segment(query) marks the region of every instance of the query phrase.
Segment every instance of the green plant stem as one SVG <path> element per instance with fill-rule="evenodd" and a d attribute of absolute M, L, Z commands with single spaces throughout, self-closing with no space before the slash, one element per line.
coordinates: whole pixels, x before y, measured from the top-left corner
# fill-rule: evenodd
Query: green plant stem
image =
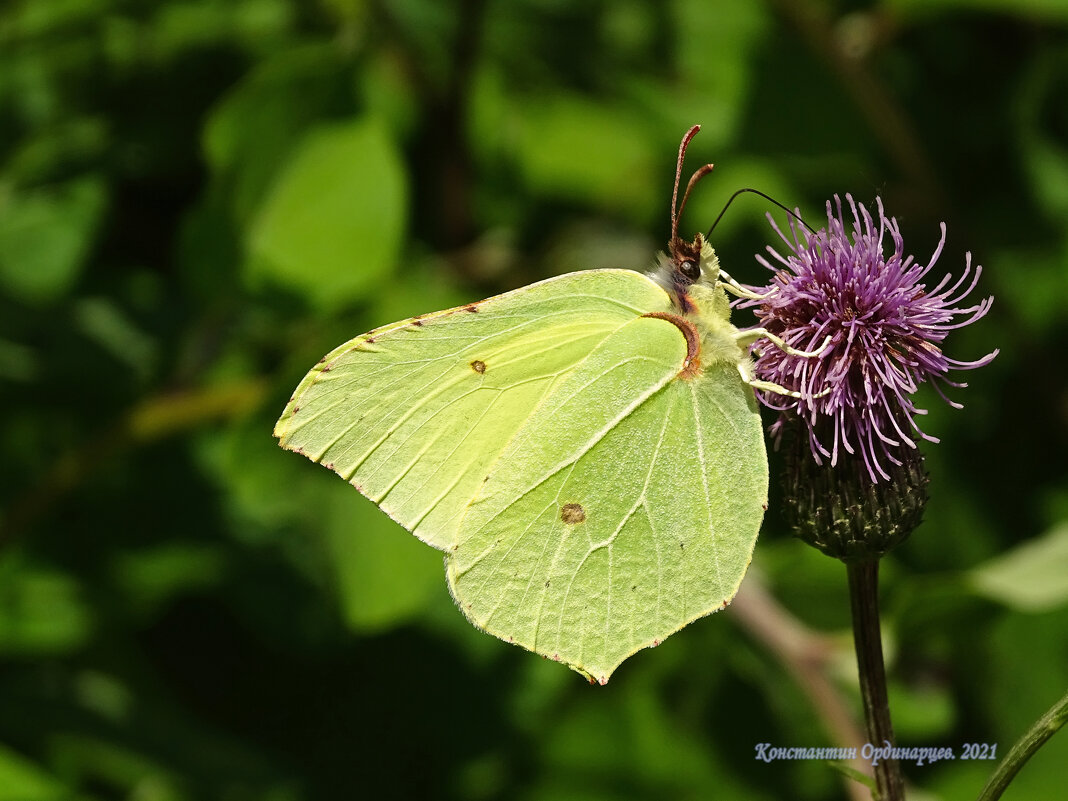
<path fill-rule="evenodd" d="M 1020 738 L 999 764 L 979 796 L 978 801 L 994 801 L 1000 797 L 1006 788 L 1023 766 L 1040 747 L 1068 722 L 1068 692 L 1031 726 L 1029 730 Z"/>
<path fill-rule="evenodd" d="M 888 743 L 893 747 L 895 740 L 890 715 L 881 639 L 878 599 L 878 560 L 846 563 L 848 575 L 854 637 L 861 691 L 867 726 L 868 740 L 874 748 L 880 748 Z M 903 783 L 898 762 L 892 759 L 881 759 L 873 767 L 879 801 L 904 801 Z"/>

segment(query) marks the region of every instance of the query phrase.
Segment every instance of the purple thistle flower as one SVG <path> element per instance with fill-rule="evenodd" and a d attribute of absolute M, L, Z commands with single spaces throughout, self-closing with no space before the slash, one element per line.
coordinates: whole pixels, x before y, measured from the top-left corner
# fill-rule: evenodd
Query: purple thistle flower
<path fill-rule="evenodd" d="M 785 256 L 768 247 L 778 266 L 758 255 L 757 260 L 776 273 L 769 286 L 754 290 L 767 297 L 738 304 L 755 307 L 761 326 L 799 350 L 817 350 L 829 336 L 829 342 L 817 356 L 793 356 L 762 338 L 754 344 L 756 376 L 801 394 L 800 398 L 759 392 L 762 403 L 783 413 L 770 431 L 778 439 L 788 416 L 795 415 L 807 426 L 810 447 L 817 464 L 827 457 L 834 467 L 844 453 L 859 455 L 873 483 L 890 477 L 883 463 L 902 464 L 897 452 L 904 447 L 916 449 L 915 435 L 933 442 L 939 441 L 921 431 L 914 418 L 927 412 L 915 406 L 911 397 L 925 380 L 931 382 L 944 400 L 957 409 L 961 405 L 948 399 L 940 386 L 966 387 L 945 377 L 949 370 L 975 369 L 991 362 L 998 350 L 970 363 L 945 357 L 940 345 L 950 330 L 970 324 L 984 316 L 992 304 L 991 296 L 968 308 L 959 306 L 976 286 L 982 267 L 972 268 L 969 252 L 963 275 L 951 287 L 949 274 L 929 290 L 923 280 L 936 263 L 945 242 L 946 226 L 941 224 L 942 238 L 926 267 L 904 254 L 902 237 L 896 219 L 886 217 L 881 200 L 877 198 L 878 222 L 847 193 L 846 199 L 852 212 L 852 238 L 847 230 L 841 200 L 835 195 L 836 210 L 827 202 L 828 227 L 814 234 L 791 221 L 789 238 L 772 220 L 772 225 L 790 250 Z M 882 243 L 889 233 L 894 252 L 885 257 Z M 962 288 L 971 272 L 971 283 Z"/>

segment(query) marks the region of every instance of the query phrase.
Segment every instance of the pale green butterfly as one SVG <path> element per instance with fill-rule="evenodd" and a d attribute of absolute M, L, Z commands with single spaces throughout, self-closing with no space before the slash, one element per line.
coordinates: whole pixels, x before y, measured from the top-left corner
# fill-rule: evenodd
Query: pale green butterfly
<path fill-rule="evenodd" d="M 780 390 L 753 379 L 746 346 L 767 331 L 739 331 L 730 324 L 727 290 L 748 294 L 721 269 L 712 248 L 699 233 L 691 243 L 678 238 L 677 224 L 691 189 L 712 165 L 695 172 L 676 211 L 681 164 L 695 125 L 680 144 L 672 206 L 669 252 L 649 276 L 628 270 L 599 269 L 562 275 L 479 302 L 394 323 L 351 340 L 325 356 L 301 381 L 274 429 L 282 444 L 337 472 L 405 528 L 446 554 L 447 583 L 458 605 L 476 627 L 567 665 L 602 685 L 625 658 L 730 603 L 747 569 L 766 505 L 768 474 L 761 424 L 752 387 Z"/>

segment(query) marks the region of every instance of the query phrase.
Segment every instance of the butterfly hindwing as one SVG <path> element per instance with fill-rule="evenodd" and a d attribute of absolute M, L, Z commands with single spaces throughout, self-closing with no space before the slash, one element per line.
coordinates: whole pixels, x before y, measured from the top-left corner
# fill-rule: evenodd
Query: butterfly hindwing
<path fill-rule="evenodd" d="M 629 654 L 659 642 L 694 619 L 720 609 L 734 596 L 750 560 L 766 501 L 767 471 L 759 418 L 752 395 L 732 365 L 719 364 L 693 377 L 679 375 L 687 348 L 678 328 L 662 320 L 643 318 L 616 331 L 582 362 L 517 434 L 496 463 L 463 520 L 448 561 L 449 585 L 462 608 L 479 628 L 569 665 L 602 683 Z"/>

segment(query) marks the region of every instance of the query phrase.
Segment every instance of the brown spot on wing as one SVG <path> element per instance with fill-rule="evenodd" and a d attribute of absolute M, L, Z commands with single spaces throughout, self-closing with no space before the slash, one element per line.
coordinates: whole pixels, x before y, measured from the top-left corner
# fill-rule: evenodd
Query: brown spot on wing
<path fill-rule="evenodd" d="M 470 366 L 476 373 L 483 374 L 486 372 L 487 367 L 485 362 L 476 359 L 470 362 Z"/>
<path fill-rule="evenodd" d="M 560 514 L 560 518 L 566 525 L 574 525 L 586 521 L 586 514 L 584 509 L 580 504 L 574 503 L 567 503 L 561 507 Z"/>
<path fill-rule="evenodd" d="M 479 310 L 477 304 L 471 304 L 464 307 L 464 311 L 472 313 L 477 313 Z"/>

